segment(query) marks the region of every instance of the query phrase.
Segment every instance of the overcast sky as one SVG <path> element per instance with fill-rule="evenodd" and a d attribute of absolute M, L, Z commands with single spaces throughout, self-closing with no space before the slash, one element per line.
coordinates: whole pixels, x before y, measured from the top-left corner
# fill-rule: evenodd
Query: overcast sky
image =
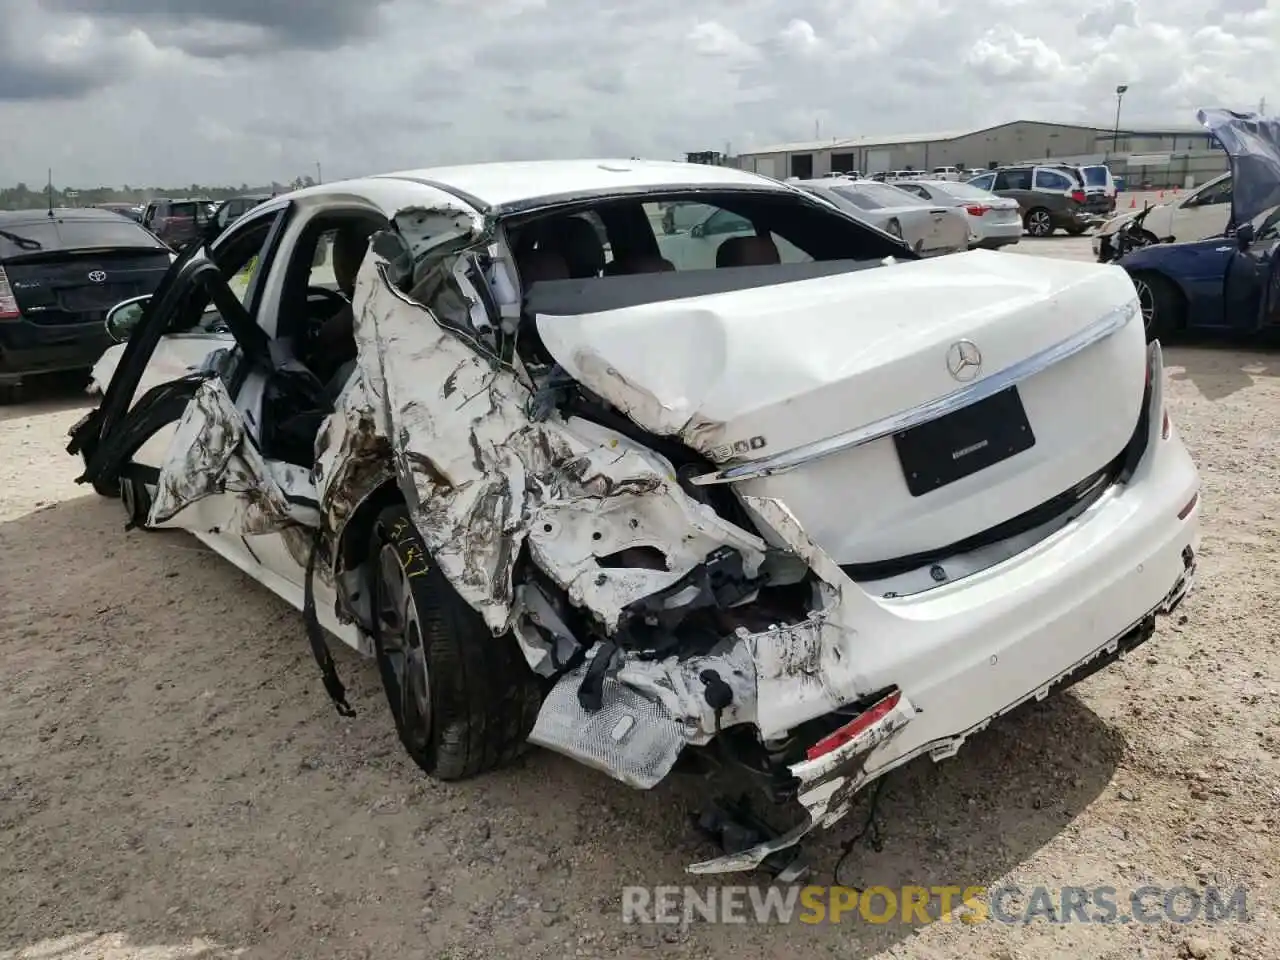
<path fill-rule="evenodd" d="M 668 157 L 699 149 L 747 148 L 780 141 L 826 137 L 964 129 L 1021 118 L 1112 123 L 1117 83 L 1128 82 L 1124 120 L 1189 124 L 1198 105 L 1255 109 L 1265 95 L 1280 114 L 1280 0 L 682 0 L 0 0 L 0 184 L 42 184 L 49 165 L 59 186 L 266 182 L 312 173 L 320 160 L 325 179 L 445 162 L 586 155 Z"/>

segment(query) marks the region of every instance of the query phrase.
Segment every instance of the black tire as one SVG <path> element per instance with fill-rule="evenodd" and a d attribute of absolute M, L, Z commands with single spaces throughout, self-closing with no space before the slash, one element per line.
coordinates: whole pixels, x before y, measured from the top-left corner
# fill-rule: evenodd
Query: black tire
<path fill-rule="evenodd" d="M 469 778 L 508 763 L 523 753 L 542 702 L 542 685 L 525 660 L 512 636 L 494 637 L 481 617 L 460 597 L 430 557 L 403 503 L 383 509 L 374 525 L 370 554 L 374 569 L 375 654 L 387 699 L 401 742 L 411 758 L 427 774 L 444 781 Z"/>
<path fill-rule="evenodd" d="M 99 495 L 111 499 L 119 499 L 121 495 L 121 489 L 118 481 L 106 482 L 101 480 L 97 480 L 92 483 L 93 490 Z"/>
<path fill-rule="evenodd" d="M 0 406 L 13 405 L 21 403 L 24 398 L 24 392 L 22 383 L 13 383 L 9 384 L 0 384 Z"/>
<path fill-rule="evenodd" d="M 1050 236 L 1054 230 L 1050 213 L 1046 208 L 1038 207 L 1028 211 L 1024 217 L 1024 228 L 1030 236 L 1040 238 Z"/>
<path fill-rule="evenodd" d="M 1137 272 L 1130 274 L 1139 298 L 1147 342 L 1163 339 L 1184 327 L 1186 308 L 1186 301 L 1180 290 L 1168 279 L 1157 274 Z"/>
<path fill-rule="evenodd" d="M 141 481 L 127 477 L 121 479 L 119 485 L 119 495 L 129 522 L 138 528 L 145 529 L 146 521 L 150 511 L 152 500 L 145 484 Z"/>

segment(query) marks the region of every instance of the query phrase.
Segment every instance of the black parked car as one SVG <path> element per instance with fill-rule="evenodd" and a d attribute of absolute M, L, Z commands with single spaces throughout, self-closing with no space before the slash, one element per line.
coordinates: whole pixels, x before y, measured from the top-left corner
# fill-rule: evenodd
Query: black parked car
<path fill-rule="evenodd" d="M 106 209 L 81 208 L 60 210 L 0 211 L 0 402 L 15 400 L 25 377 L 35 374 L 90 368 L 111 343 L 103 323 L 107 311 L 122 300 L 154 292 L 173 260 L 172 251 L 141 225 Z"/>

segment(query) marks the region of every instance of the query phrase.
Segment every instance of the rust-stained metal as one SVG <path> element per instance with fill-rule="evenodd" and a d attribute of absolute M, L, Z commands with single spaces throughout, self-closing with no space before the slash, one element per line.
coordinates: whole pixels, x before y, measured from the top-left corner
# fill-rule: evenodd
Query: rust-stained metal
<path fill-rule="evenodd" d="M 177 426 L 169 460 L 162 466 L 147 526 L 202 526 L 207 533 L 216 529 L 248 536 L 280 532 L 293 527 L 317 527 L 320 518 L 316 509 L 300 501 L 299 493 L 310 493 L 307 471 L 267 461 L 246 436 L 243 421 L 220 378 L 210 378 L 201 384 Z M 193 521 L 190 514 L 208 504 L 209 510 Z M 213 494 L 230 493 L 236 496 L 210 499 Z"/>

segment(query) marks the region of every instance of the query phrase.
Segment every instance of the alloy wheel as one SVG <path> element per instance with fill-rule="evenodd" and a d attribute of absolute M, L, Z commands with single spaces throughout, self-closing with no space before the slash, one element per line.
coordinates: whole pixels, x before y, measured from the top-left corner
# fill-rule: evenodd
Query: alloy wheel
<path fill-rule="evenodd" d="M 430 745 L 432 706 L 427 662 L 420 619 L 407 573 L 393 545 L 389 544 L 382 548 L 379 559 L 379 600 L 377 612 L 382 652 L 393 672 L 398 690 L 398 703 L 393 706 L 399 711 L 402 732 L 414 741 L 413 746 L 424 749 Z"/>
<path fill-rule="evenodd" d="M 1030 234 L 1035 237 L 1044 237 L 1050 235 L 1052 228 L 1050 216 L 1046 211 L 1038 210 L 1031 213 L 1028 217 L 1027 229 Z"/>
<path fill-rule="evenodd" d="M 1156 308 L 1154 294 L 1149 284 L 1141 278 L 1135 277 L 1131 279 L 1137 293 L 1145 330 L 1149 333 L 1152 329 L 1156 316 Z"/>

